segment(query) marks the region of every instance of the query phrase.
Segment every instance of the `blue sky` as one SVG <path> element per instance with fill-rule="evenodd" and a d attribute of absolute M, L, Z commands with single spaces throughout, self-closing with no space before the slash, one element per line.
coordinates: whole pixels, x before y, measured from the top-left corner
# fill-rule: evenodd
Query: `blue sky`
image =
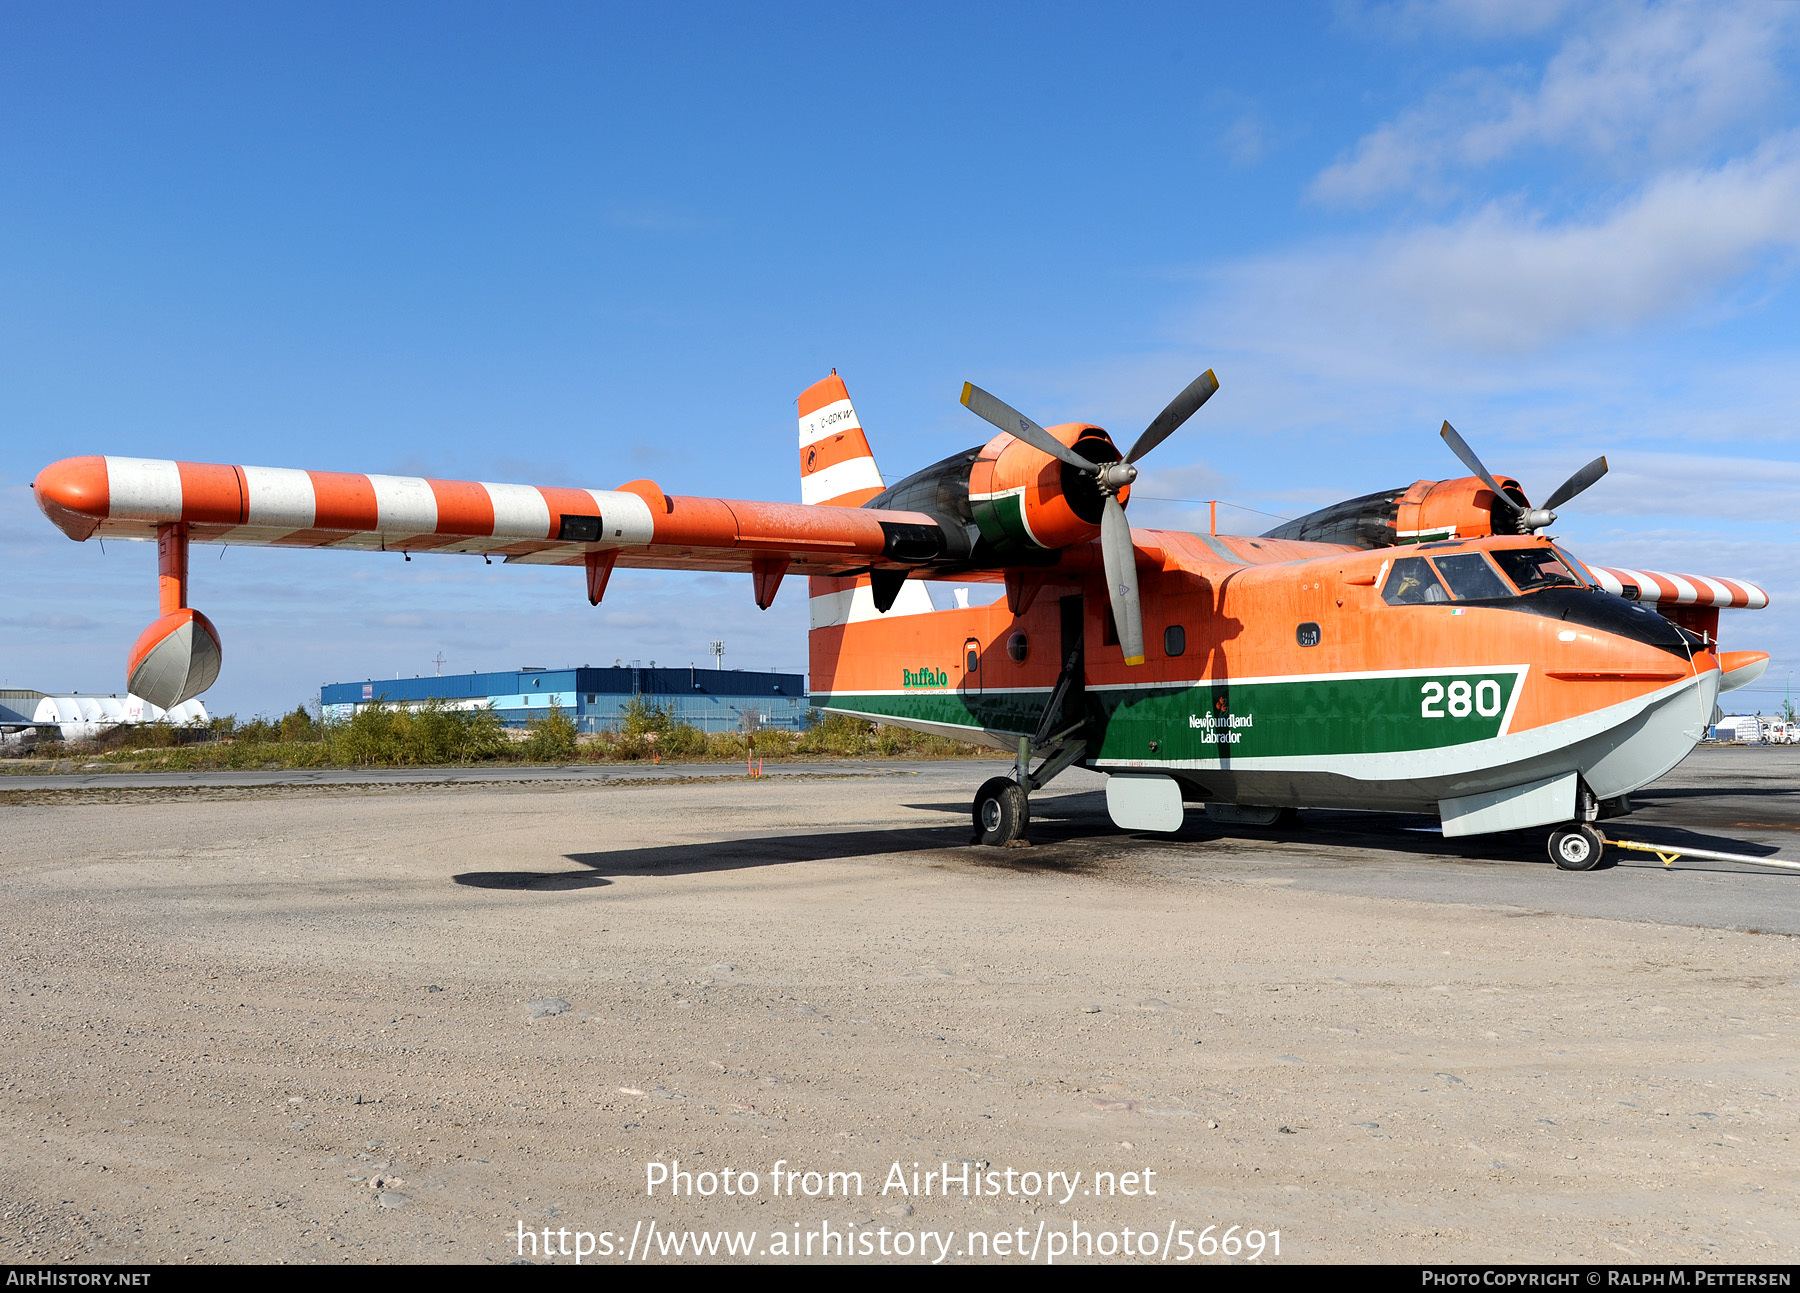
<path fill-rule="evenodd" d="M 1771 610 L 1726 616 L 1726 644 L 1772 651 L 1771 693 L 1736 695 L 1769 710 L 1800 652 L 1800 582 L 1795 557 L 1800 357 L 1800 5 L 1465 3 L 1440 4 L 1081 6 L 637 6 L 0 6 L 0 533 L 12 557 L 0 622 L 0 686 L 117 691 L 129 642 L 154 615 L 154 556 L 146 545 L 69 543 L 39 515 L 26 488 L 36 468 L 66 455 L 101 453 L 608 487 L 647 475 L 671 492 L 797 499 L 793 397 L 835 365 L 845 377 L 888 479 L 987 437 L 956 397 L 971 378 L 1045 422 L 1081 418 L 1129 437 L 1201 368 L 1216 368 L 1222 392 L 1154 457 L 1132 514 L 1137 525 L 1200 526 L 1205 509 L 1157 499 L 1223 499 L 1281 517 L 1389 485 L 1462 473 L 1434 433 L 1444 418 L 1538 498 L 1599 452 L 1613 473 L 1565 510 L 1557 533 L 1591 561 L 1752 578 L 1771 591 Z M 745 667 L 803 667 L 806 599 L 797 583 L 758 613 L 746 577 L 619 572 L 601 608 L 587 607 L 579 573 L 424 557 L 197 549 L 193 601 L 221 628 L 227 663 L 208 705 L 245 714 L 289 708 L 327 681 L 472 668 L 705 659 L 712 638 Z M 1226 510 L 1246 533 L 1276 522 Z"/>

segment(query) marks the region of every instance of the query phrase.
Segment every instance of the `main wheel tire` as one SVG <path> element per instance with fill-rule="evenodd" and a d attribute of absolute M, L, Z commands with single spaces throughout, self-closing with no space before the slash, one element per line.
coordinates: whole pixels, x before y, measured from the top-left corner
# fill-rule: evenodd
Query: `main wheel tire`
<path fill-rule="evenodd" d="M 1598 867 L 1604 855 L 1604 839 L 1594 827 L 1585 824 L 1560 828 L 1552 832 L 1549 838 L 1549 851 L 1552 859 L 1560 869 L 1571 871 L 1587 871 Z"/>
<path fill-rule="evenodd" d="M 1018 783 L 1007 777 L 995 777 L 983 784 L 973 802 L 973 820 L 976 842 L 983 845 L 1002 846 L 1023 836 L 1029 817 L 1028 797 Z"/>

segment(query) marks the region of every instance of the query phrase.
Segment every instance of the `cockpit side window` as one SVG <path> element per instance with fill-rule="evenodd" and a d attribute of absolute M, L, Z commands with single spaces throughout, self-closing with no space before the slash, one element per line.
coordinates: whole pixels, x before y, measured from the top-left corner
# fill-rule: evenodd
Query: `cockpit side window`
<path fill-rule="evenodd" d="M 1580 561 L 1559 548 L 1554 548 L 1566 568 L 1585 586 L 1592 588 L 1597 586 L 1591 571 Z"/>
<path fill-rule="evenodd" d="M 1514 597 L 1512 591 L 1478 552 L 1436 557 L 1435 563 L 1439 573 L 1459 601 Z"/>
<path fill-rule="evenodd" d="M 1405 605 L 1449 602 L 1449 595 L 1427 561 L 1420 557 L 1407 557 L 1396 560 L 1382 591 L 1383 598 L 1389 605 Z"/>
<path fill-rule="evenodd" d="M 1551 587 L 1585 587 L 1584 581 L 1571 572 L 1554 549 L 1534 547 L 1526 549 L 1497 550 L 1492 553 L 1496 561 L 1523 594 Z"/>

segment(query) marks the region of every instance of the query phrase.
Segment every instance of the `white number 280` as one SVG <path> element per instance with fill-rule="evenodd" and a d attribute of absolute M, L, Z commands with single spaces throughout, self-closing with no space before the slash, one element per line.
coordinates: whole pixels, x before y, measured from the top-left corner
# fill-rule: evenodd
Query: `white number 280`
<path fill-rule="evenodd" d="M 1483 679 L 1473 684 L 1460 678 L 1447 685 L 1435 679 L 1422 683 L 1421 715 L 1426 718 L 1467 717 L 1473 712 L 1485 717 L 1498 716 L 1502 705 L 1502 693 L 1499 683 L 1492 679 Z"/>

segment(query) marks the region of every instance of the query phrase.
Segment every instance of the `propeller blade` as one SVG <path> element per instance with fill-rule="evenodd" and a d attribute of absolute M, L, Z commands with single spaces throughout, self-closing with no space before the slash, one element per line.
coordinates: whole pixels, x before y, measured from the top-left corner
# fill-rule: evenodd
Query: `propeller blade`
<path fill-rule="evenodd" d="M 1135 463 L 1158 445 L 1182 425 L 1220 388 L 1213 371 L 1209 369 L 1191 383 L 1161 412 L 1138 438 L 1125 458 L 1127 463 Z"/>
<path fill-rule="evenodd" d="M 1129 523 L 1116 496 L 1108 494 L 1105 499 L 1101 528 L 1103 560 L 1108 583 L 1109 598 L 1126 665 L 1142 664 L 1145 658 L 1135 556 Z"/>
<path fill-rule="evenodd" d="M 1079 469 L 1094 473 L 1100 470 L 1097 466 L 1058 441 L 1039 425 L 986 391 L 965 382 L 960 402 L 977 415 L 1002 430 L 1014 435 L 1034 447 Z"/>
<path fill-rule="evenodd" d="M 1587 489 L 1609 471 L 1605 456 L 1600 456 L 1579 470 L 1560 486 L 1543 505 L 1544 510 L 1552 511 Z"/>
<path fill-rule="evenodd" d="M 1507 495 L 1464 440 L 1446 420 L 1440 432 L 1441 436 L 1456 455 L 1476 475 L 1508 506 L 1516 513 L 1524 510 L 1518 503 Z"/>

